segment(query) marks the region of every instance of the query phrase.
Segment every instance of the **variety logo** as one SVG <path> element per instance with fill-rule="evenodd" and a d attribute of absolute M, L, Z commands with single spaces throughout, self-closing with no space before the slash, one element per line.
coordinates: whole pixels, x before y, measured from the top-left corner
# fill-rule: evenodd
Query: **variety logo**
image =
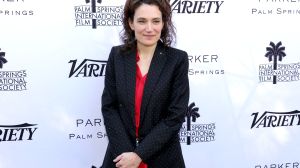
<path fill-rule="evenodd" d="M 299 162 L 294 162 L 280 163 L 276 163 L 265 165 L 255 165 L 255 167 L 253 168 L 298 168 L 300 166 L 300 162 L 298 161 Z"/>
<path fill-rule="evenodd" d="M 256 128 L 276 127 L 282 127 L 299 126 L 300 124 L 300 111 L 296 110 L 295 111 L 285 112 L 269 112 L 267 111 L 260 115 L 259 117 L 259 113 L 254 113 L 252 114 L 253 118 L 253 123 L 252 121 L 251 129 Z"/>
<path fill-rule="evenodd" d="M 22 70 L 18 71 L 0 71 L 0 91 L 20 91 L 27 90 L 27 83 L 25 79 L 27 76 L 27 74 L 25 70 Z M 5 52 L 1 52 L 1 48 L 0 51 L 0 68 L 1 70 L 4 66 L 4 64 L 8 62 L 6 58 L 5 57 Z"/>
<path fill-rule="evenodd" d="M 300 80 L 299 74 L 300 70 L 300 63 L 282 64 L 278 64 L 278 61 L 282 61 L 284 57 L 286 57 L 285 51 L 285 47 L 284 46 L 283 47 L 281 42 L 278 42 L 275 46 L 275 43 L 271 42 L 270 43 L 270 47 L 267 47 L 266 50 L 267 51 L 265 55 L 267 58 L 269 62 L 273 62 L 273 64 L 260 64 L 259 67 L 259 78 L 260 82 L 273 82 L 274 85 L 278 82 L 291 82 Z"/>
<path fill-rule="evenodd" d="M 74 77 L 100 77 L 105 76 L 105 70 L 107 62 L 107 61 L 98 60 L 84 59 L 78 66 L 77 61 L 78 60 L 71 60 L 68 62 L 72 64 L 71 69 L 69 74 L 69 78 Z"/>
<path fill-rule="evenodd" d="M 102 5 L 102 0 L 85 0 L 86 5 L 75 6 L 75 16 L 76 26 L 93 26 L 91 27 L 96 30 L 97 26 L 121 26 L 122 24 L 122 20 L 123 6 L 100 6 L 101 3 Z"/>
<path fill-rule="evenodd" d="M 201 1 L 183 0 L 173 0 L 171 1 L 172 11 L 174 13 L 185 13 L 189 14 L 198 13 L 207 13 L 205 14 L 212 13 L 220 13 L 220 8 L 224 2 L 225 1 Z"/>
<path fill-rule="evenodd" d="M 33 124 L 23 123 L 25 124 L 15 125 L 0 125 L 0 143 L 6 141 L 18 141 L 33 140 L 33 136 L 35 132 L 38 128 L 34 126 L 38 125 L 37 124 Z"/>
<path fill-rule="evenodd" d="M 12 4 L 14 3 L 18 5 L 18 9 L 16 10 L 12 8 L 2 9 L 0 9 L 0 16 L 24 16 L 28 15 L 29 16 L 34 14 L 33 10 L 24 9 L 20 9 L 19 6 L 19 4 L 22 2 L 23 3 L 26 1 L 22 0 L 1 0 L 0 3 L 0 4 L 3 3 L 8 3 Z"/>
<path fill-rule="evenodd" d="M 257 0 L 257 7 L 253 7 L 251 10 L 251 14 L 258 15 L 299 15 L 300 13 L 300 9 L 298 9 L 298 6 L 300 2 L 299 0 Z"/>
<path fill-rule="evenodd" d="M 187 145 L 191 145 L 191 143 L 197 143 L 214 141 L 215 139 L 215 131 L 214 133 L 215 127 L 215 123 L 207 124 L 191 124 L 191 122 L 196 122 L 196 119 L 201 116 L 200 115 L 198 112 L 199 108 L 197 107 L 195 107 L 195 103 L 194 102 L 190 104 L 186 113 L 186 125 L 183 124 L 182 128 L 181 128 L 179 133 L 180 137 L 180 142 L 182 143 L 186 143 Z"/>
<path fill-rule="evenodd" d="M 78 133 L 69 133 L 68 138 L 69 136 L 69 140 L 84 140 L 99 139 L 104 139 L 108 136 L 107 135 L 104 128 L 103 122 L 101 119 L 95 118 L 97 119 L 77 119 L 75 123 L 77 128 L 81 130 L 86 128 L 89 131 L 86 131 Z M 94 130 L 91 128 L 96 128 L 97 130 L 92 131 Z M 103 130 L 98 130 L 100 128 Z"/>
<path fill-rule="evenodd" d="M 218 64 L 219 59 L 219 55 L 215 54 L 205 54 L 203 55 L 189 55 L 188 57 L 190 64 L 189 75 L 221 75 L 225 74 L 225 70 L 220 68 L 211 68 Z M 210 65 L 206 67 L 206 65 Z M 201 68 L 198 68 L 199 67 Z"/>

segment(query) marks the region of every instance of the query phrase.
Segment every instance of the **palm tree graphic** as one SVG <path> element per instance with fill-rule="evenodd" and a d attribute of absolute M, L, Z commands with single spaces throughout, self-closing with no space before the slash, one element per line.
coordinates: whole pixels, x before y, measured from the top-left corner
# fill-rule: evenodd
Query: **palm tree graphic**
<path fill-rule="evenodd" d="M 87 2 L 85 3 L 90 3 L 91 2 L 92 13 L 96 13 L 96 0 L 84 0 Z M 92 19 L 92 28 L 95 29 L 97 28 L 97 20 L 96 19 Z M 102 0 L 97 0 L 97 3 L 101 4 L 102 2 Z"/>
<path fill-rule="evenodd" d="M 3 64 L 7 63 L 7 60 L 3 57 L 5 57 L 5 52 L 1 52 L 1 47 L 0 49 L 0 69 L 4 68 L 3 67 Z"/>
<path fill-rule="evenodd" d="M 199 109 L 198 107 L 195 107 L 195 103 L 193 101 L 189 106 L 187 112 L 186 110 L 187 124 L 187 130 L 188 132 L 191 131 L 191 120 L 192 118 L 192 122 L 196 122 L 196 118 L 200 117 L 200 114 L 198 113 Z M 187 145 L 190 145 L 191 143 L 191 137 L 189 134 L 187 137 Z"/>
<path fill-rule="evenodd" d="M 272 42 L 271 41 L 269 45 L 272 47 L 268 47 L 266 48 L 267 52 L 265 55 L 265 57 L 267 57 L 269 61 L 269 62 L 273 61 L 273 70 L 277 70 L 277 60 L 282 61 L 282 58 L 286 56 L 285 51 L 284 53 L 285 47 L 283 46 L 282 45 L 281 41 L 276 44 L 276 45 Z M 277 82 L 276 75 L 273 75 L 273 84 L 277 84 L 275 83 Z M 274 62 L 273 60 L 274 58 Z"/>

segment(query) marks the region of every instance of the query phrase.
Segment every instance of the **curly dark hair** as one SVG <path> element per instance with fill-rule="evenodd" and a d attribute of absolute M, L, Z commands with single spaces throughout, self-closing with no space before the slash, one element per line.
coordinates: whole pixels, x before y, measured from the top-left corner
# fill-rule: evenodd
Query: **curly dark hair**
<path fill-rule="evenodd" d="M 141 6 L 143 4 L 154 5 L 158 6 L 158 7 L 162 14 L 162 21 L 164 22 L 164 26 L 163 26 L 160 39 L 165 46 L 171 46 L 172 43 L 175 38 L 176 34 L 175 33 L 175 28 L 172 22 L 172 13 L 171 6 L 169 0 L 126 0 L 122 21 L 123 21 L 123 29 L 121 33 L 120 37 L 125 46 L 125 48 L 130 48 L 135 46 L 136 45 L 135 40 L 136 42 L 134 31 L 130 29 L 129 20 L 133 21 L 135 12 L 137 8 Z"/>

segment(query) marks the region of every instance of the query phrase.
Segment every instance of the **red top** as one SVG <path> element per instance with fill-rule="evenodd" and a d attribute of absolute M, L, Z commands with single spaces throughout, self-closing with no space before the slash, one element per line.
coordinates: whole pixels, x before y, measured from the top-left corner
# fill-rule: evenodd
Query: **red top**
<path fill-rule="evenodd" d="M 143 77 L 141 71 L 138 65 L 139 64 L 136 64 L 136 70 L 137 68 L 136 76 L 136 80 L 135 97 L 135 115 L 136 133 L 136 137 L 139 137 L 138 130 L 139 130 L 140 122 L 140 112 L 142 99 L 145 82 L 146 82 L 147 75 L 146 73 Z M 142 162 L 139 166 L 139 168 L 147 168 L 147 165 Z M 137 51 L 136 58 L 136 62 L 138 62 L 140 59 L 138 52 Z"/>

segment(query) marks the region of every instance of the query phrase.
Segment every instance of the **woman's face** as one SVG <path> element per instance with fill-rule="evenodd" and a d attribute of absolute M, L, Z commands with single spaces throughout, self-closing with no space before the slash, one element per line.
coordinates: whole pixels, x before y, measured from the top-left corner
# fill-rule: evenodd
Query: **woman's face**
<path fill-rule="evenodd" d="M 129 24 L 132 30 L 134 31 L 135 35 L 138 45 L 140 45 L 148 47 L 156 45 L 157 42 L 160 38 L 162 29 L 164 24 L 162 20 L 162 14 L 158 7 L 159 6 L 153 5 L 143 4 L 137 8 L 134 15 L 133 21 L 129 20 Z"/>

